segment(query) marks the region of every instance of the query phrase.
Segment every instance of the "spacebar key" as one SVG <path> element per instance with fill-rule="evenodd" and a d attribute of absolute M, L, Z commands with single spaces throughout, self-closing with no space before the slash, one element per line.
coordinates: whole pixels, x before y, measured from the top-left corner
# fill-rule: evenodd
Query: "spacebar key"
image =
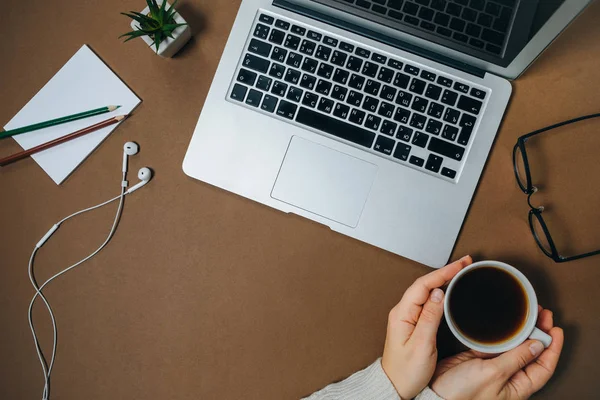
<path fill-rule="evenodd" d="M 366 130 L 319 113 L 313 111 L 303 107 L 301 107 L 295 120 L 299 123 L 338 137 L 369 148 L 372 146 L 375 137 L 375 133 Z"/>

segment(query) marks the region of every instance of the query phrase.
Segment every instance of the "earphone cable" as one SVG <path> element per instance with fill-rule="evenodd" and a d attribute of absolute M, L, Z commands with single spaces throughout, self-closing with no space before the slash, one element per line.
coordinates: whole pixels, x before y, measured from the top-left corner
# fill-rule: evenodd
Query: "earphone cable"
<path fill-rule="evenodd" d="M 39 287 L 36 283 L 33 266 L 35 256 L 40 247 L 36 246 L 31 255 L 29 262 L 29 277 L 32 285 L 36 291 L 30 303 L 28 314 L 29 323 L 35 344 L 37 353 L 44 373 L 44 388 L 42 396 L 42 400 L 49 400 L 49 391 L 50 377 L 55 360 L 57 341 L 57 334 L 56 319 L 49 303 L 42 292 L 43 288 L 60 276 L 73 269 L 92 258 L 98 253 L 107 245 L 114 235 L 120 219 L 126 194 L 125 187 L 122 186 L 120 195 L 113 198 L 105 202 L 74 213 L 58 222 L 55 226 L 59 226 L 66 221 L 76 216 L 102 207 L 120 199 L 119 204 L 112 227 L 106 239 L 101 246 L 88 256 L 56 274 L 47 280 Z M 52 352 L 49 365 L 47 362 L 35 331 L 32 312 L 34 303 L 39 295 L 45 304 L 51 318 L 53 330 L 53 341 Z M 125 181 L 125 173 L 123 173 L 123 181 Z"/>

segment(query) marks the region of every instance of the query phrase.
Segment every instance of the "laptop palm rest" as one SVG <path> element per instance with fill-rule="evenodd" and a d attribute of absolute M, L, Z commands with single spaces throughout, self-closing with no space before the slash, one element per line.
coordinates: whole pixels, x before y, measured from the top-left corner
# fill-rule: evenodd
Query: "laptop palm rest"
<path fill-rule="evenodd" d="M 271 194 L 273 198 L 352 228 L 357 226 L 377 172 L 378 167 L 368 162 L 299 137 L 295 136 L 292 138 Z"/>

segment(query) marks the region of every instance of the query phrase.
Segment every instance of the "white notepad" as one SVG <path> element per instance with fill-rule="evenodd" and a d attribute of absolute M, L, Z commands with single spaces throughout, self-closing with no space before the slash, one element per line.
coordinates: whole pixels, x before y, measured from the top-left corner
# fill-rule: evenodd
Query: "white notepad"
<path fill-rule="evenodd" d="M 15 136 L 15 140 L 25 150 L 97 123 L 116 115 L 129 114 L 141 101 L 103 62 L 90 48 L 84 45 L 28 103 L 4 128 L 8 130 L 110 105 L 121 105 L 122 107 L 112 112 Z M 33 155 L 32 157 L 57 184 L 61 184 L 108 136 L 119 124 L 115 124 Z"/>

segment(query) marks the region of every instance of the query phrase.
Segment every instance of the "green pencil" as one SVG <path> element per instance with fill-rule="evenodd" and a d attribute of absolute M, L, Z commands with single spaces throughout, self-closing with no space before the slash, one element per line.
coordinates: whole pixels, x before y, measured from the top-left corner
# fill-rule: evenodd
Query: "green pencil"
<path fill-rule="evenodd" d="M 38 123 L 15 129 L 0 132 L 0 139 L 36 130 L 42 129 L 48 127 L 66 123 L 77 120 L 114 111 L 122 106 L 115 106 L 111 105 L 109 106 L 103 107 L 96 109 L 71 115 L 47 121 Z"/>

